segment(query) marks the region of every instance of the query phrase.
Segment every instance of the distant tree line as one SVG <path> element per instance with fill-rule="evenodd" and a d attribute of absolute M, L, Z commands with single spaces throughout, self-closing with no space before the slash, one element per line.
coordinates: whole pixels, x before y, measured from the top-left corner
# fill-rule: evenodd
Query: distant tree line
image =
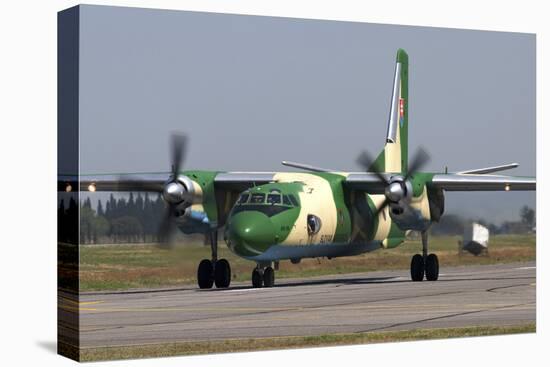
<path fill-rule="evenodd" d="M 58 226 L 59 240 L 68 243 L 70 239 L 79 238 L 81 244 L 154 242 L 158 241 L 158 231 L 165 207 L 165 203 L 159 195 L 152 199 L 147 193 L 144 195 L 131 193 L 127 199 L 123 197 L 116 199 L 112 193 L 105 203 L 99 200 L 94 211 L 89 197 L 80 203 L 80 229 L 78 234 L 78 219 L 75 223 L 74 217 L 78 218 L 78 208 L 75 201 L 72 197 L 67 207 L 62 199 L 59 204 L 58 213 Z"/>
<path fill-rule="evenodd" d="M 520 234 L 534 232 L 536 223 L 536 215 L 535 210 L 525 205 L 521 208 L 518 221 L 506 221 L 498 225 L 491 223 L 486 220 L 481 218 L 471 219 L 464 218 L 458 215 L 450 214 L 443 215 L 439 223 L 435 223 L 431 228 L 432 234 L 451 235 L 463 235 L 465 227 L 474 221 L 488 228 L 491 234 Z"/>

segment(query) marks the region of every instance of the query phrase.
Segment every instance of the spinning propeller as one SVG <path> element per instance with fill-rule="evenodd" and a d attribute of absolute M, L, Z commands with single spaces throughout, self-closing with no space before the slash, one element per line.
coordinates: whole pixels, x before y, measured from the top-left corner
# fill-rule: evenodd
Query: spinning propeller
<path fill-rule="evenodd" d="M 165 183 L 162 194 L 163 198 L 167 204 L 160 224 L 158 233 L 160 242 L 164 244 L 170 244 L 174 231 L 175 224 L 174 219 L 178 205 L 185 201 L 192 202 L 193 196 L 189 189 L 177 178 L 185 158 L 187 138 L 183 135 L 177 134 L 173 134 L 171 138 L 171 178 Z"/>
<path fill-rule="evenodd" d="M 178 207 L 183 203 L 192 203 L 196 195 L 195 195 L 192 183 L 187 177 L 179 174 L 184 162 L 187 145 L 187 139 L 185 135 L 173 133 L 171 137 L 171 170 L 169 178 L 160 189 L 158 185 L 146 181 L 132 180 L 132 187 L 134 187 L 139 191 L 158 192 L 160 191 L 166 205 L 160 224 L 158 232 L 159 241 L 163 244 L 170 244 L 174 231 L 175 223 L 174 219 L 178 214 Z"/>
<path fill-rule="evenodd" d="M 429 155 L 421 146 L 417 151 L 414 157 L 410 163 L 408 169 L 404 174 L 394 174 L 388 175 L 379 171 L 378 167 L 375 166 L 374 161 L 368 152 L 364 151 L 358 156 L 357 163 L 363 167 L 365 171 L 373 173 L 378 177 L 379 181 L 385 185 L 384 193 L 385 198 L 382 204 L 376 209 L 375 217 L 389 205 L 399 206 L 402 212 L 404 206 L 409 206 L 413 194 L 412 189 L 411 177 L 423 167 L 430 159 Z"/>

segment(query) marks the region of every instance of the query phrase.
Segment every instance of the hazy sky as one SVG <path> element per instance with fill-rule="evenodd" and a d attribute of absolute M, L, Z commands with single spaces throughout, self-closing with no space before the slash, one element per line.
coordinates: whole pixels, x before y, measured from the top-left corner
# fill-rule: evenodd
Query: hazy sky
<path fill-rule="evenodd" d="M 508 173 L 518 175 L 535 175 L 535 35 L 529 34 L 473 31 L 329 21 L 93 6 L 81 6 L 80 76 L 80 165 L 82 173 L 154 171 L 169 170 L 169 135 L 172 130 L 189 134 L 190 142 L 185 168 L 221 170 L 290 170 L 279 165 L 281 160 L 292 160 L 334 169 L 357 171 L 356 158 L 364 148 L 375 155 L 383 148 L 388 117 L 396 50 L 401 47 L 409 53 L 409 134 L 410 156 L 420 144 L 430 152 L 432 159 L 425 171 L 460 170 L 519 161 L 521 167 Z M 516 219 L 523 203 L 535 207 L 535 193 L 446 193 L 446 211 L 497 221 Z"/>

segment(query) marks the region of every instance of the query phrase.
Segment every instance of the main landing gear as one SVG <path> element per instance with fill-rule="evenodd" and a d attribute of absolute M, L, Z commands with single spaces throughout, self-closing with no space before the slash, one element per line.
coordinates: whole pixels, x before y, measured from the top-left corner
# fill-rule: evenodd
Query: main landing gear
<path fill-rule="evenodd" d="M 252 274 L 252 285 L 254 288 L 269 287 L 273 287 L 275 282 L 275 274 L 274 270 L 271 266 L 263 267 L 259 264 L 253 271 Z"/>
<path fill-rule="evenodd" d="M 421 233 L 422 237 L 422 255 L 416 254 L 412 257 L 410 270 L 411 272 L 411 277 L 412 281 L 422 281 L 425 275 L 427 281 L 437 281 L 439 274 L 439 262 L 436 254 L 428 254 L 428 235 L 426 230 Z"/>
<path fill-rule="evenodd" d="M 212 258 L 211 260 L 207 259 L 203 259 L 200 263 L 197 272 L 197 277 L 199 288 L 204 289 L 212 288 L 214 284 L 218 288 L 225 288 L 229 287 L 231 279 L 231 270 L 229 262 L 225 259 L 217 260 L 217 252 L 218 246 L 217 231 L 214 230 L 208 234 L 211 246 Z"/>

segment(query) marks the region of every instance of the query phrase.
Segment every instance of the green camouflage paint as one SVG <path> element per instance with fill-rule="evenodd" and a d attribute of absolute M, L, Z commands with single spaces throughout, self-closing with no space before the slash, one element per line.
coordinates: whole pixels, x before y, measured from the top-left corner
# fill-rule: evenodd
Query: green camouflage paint
<path fill-rule="evenodd" d="M 218 173 L 214 171 L 203 171 L 196 170 L 192 171 L 185 171 L 180 173 L 188 177 L 200 186 L 203 194 L 202 199 L 202 203 L 204 210 L 208 217 L 212 227 L 217 228 L 218 217 L 218 213 L 216 203 L 215 191 L 214 184 L 214 179 Z"/>

